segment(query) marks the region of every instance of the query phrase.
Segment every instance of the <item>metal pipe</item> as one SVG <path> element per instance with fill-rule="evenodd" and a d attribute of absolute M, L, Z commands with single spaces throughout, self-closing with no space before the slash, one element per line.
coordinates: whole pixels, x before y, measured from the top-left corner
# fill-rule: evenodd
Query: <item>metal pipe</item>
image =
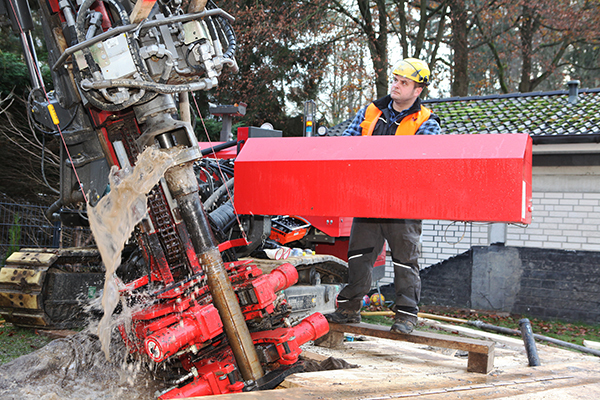
<path fill-rule="evenodd" d="M 179 15 L 159 20 L 144 21 L 143 23 L 117 26 L 90 39 L 67 48 L 53 65 L 52 69 L 56 71 L 73 53 L 90 47 L 94 44 L 109 38 L 111 38 L 123 33 L 135 31 L 139 29 L 147 29 L 173 23 L 182 23 L 193 20 L 200 19 L 211 16 L 221 16 L 226 19 L 233 22 L 235 20 L 231 15 L 220 9 L 215 9 L 203 11 L 199 13 Z"/>
<path fill-rule="evenodd" d="M 193 245 L 203 269 L 207 277 L 207 284 L 212 295 L 215 306 L 219 312 L 224 329 L 238 366 L 244 380 L 256 380 L 264 375 L 261 365 L 248 328 L 225 268 L 205 211 L 198 193 L 198 187 L 193 170 L 193 163 L 186 164 L 173 167 L 166 172 L 165 177 L 170 190 L 177 201 L 181 216 L 188 231 Z"/>
<path fill-rule="evenodd" d="M 189 97 L 189 93 L 187 92 L 181 92 L 183 93 L 179 93 L 179 107 L 181 119 L 183 121 L 191 124 L 191 115 Z"/>
<path fill-rule="evenodd" d="M 568 99 L 569 103 L 573 104 L 577 104 L 579 99 L 578 96 L 578 87 L 581 81 L 577 80 L 572 80 L 567 83 L 569 88 L 568 93 Z"/>
<path fill-rule="evenodd" d="M 559 345 L 565 347 L 573 349 L 598 356 L 600 356 L 600 351 L 575 344 L 557 339 L 534 333 L 533 336 L 536 340 L 544 341 Z M 494 331 L 511 335 L 517 336 L 522 335 L 520 331 L 512 329 L 500 327 L 484 323 L 480 321 L 468 321 L 468 324 L 473 325 L 482 329 Z"/>
<path fill-rule="evenodd" d="M 600 357 L 600 350 L 593 349 L 582 346 L 568 342 L 553 338 L 537 334 L 533 334 L 535 339 L 544 341 L 558 345 L 566 347 L 586 353 L 595 355 Z"/>
<path fill-rule="evenodd" d="M 530 322 L 527 318 L 519 320 L 519 325 L 529 363 L 529 366 L 540 366 L 540 360 L 537 352 L 537 348 L 535 342 Z"/>
<path fill-rule="evenodd" d="M 217 152 L 237 145 L 237 140 L 233 140 L 231 141 L 230 141 L 206 148 L 201 151 L 202 156 L 206 156 Z"/>

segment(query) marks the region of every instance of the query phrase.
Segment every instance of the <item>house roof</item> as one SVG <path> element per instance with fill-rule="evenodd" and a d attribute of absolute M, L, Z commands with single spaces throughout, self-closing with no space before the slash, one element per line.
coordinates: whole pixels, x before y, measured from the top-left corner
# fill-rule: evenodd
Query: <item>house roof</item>
<path fill-rule="evenodd" d="M 569 91 L 563 91 L 522 93 L 424 100 L 423 103 L 441 118 L 442 133 L 451 134 L 529 133 L 535 144 L 600 142 L 600 88 L 594 89 L 579 89 L 576 104 L 569 103 Z M 329 130 L 329 136 L 341 135 L 351 121 L 347 120 Z"/>
<path fill-rule="evenodd" d="M 481 133 L 528 133 L 536 143 L 600 142 L 600 89 L 579 89 L 576 104 L 569 103 L 569 91 L 522 93 L 499 95 L 424 100 L 423 103 L 439 116 L 442 122 L 442 132 L 448 134 Z"/>

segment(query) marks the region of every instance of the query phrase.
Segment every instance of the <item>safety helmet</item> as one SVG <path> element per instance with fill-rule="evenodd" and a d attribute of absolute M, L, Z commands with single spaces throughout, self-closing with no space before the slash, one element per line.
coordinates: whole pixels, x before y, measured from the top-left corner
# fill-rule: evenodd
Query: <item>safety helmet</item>
<path fill-rule="evenodd" d="M 392 72 L 395 75 L 401 76 L 414 81 L 418 83 L 422 83 L 429 86 L 430 80 L 430 70 L 427 64 L 419 59 L 413 58 L 407 58 L 400 61 L 394 68 Z"/>

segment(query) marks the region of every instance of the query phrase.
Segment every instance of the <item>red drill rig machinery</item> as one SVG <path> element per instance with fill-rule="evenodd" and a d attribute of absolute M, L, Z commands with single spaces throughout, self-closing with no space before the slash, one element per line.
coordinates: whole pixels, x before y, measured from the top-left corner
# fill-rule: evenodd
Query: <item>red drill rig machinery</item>
<path fill-rule="evenodd" d="M 217 243 L 201 199 L 194 164 L 202 156 L 190 122 L 176 118 L 178 99 L 183 105 L 189 92 L 214 88 L 224 70 L 237 68 L 235 58 L 236 40 L 231 24 L 233 18 L 210 1 L 192 0 L 188 2 L 139 0 L 134 4 L 127 0 L 39 1 L 40 14 L 55 90 L 47 94 L 38 66 L 31 35 L 33 24 L 27 0 L 3 0 L 2 4 L 21 40 L 33 87 L 29 101 L 35 126 L 61 137 L 61 198 L 51 207 L 50 214 L 59 213 L 62 207 L 84 202 L 93 207 L 106 191 L 110 167 L 124 168 L 135 165 L 139 154 L 149 145 L 174 154 L 175 163 L 148 195 L 148 216 L 135 228 L 134 239 L 143 256 L 143 272 L 125 282 L 120 295 L 138 308 L 132 315 L 131 329 L 119 328 L 123 339 L 132 352 L 166 366 L 176 364 L 184 370 L 159 398 L 166 399 L 236 392 L 273 387 L 287 374 L 297 370 L 301 344 L 325 335 L 329 325 L 321 314 L 315 313 L 293 326 L 287 320 L 290 311 L 285 299 L 276 294 L 298 281 L 298 271 L 287 263 L 266 274 L 250 262 L 233 260 L 224 262 L 220 252 L 233 243 Z M 53 265 L 66 265 L 84 257 L 82 249 L 57 253 L 24 254 L 10 259 L 4 275 L 17 276 L 26 289 L 12 287 L 9 279 L 1 284 L 0 303 L 5 318 L 33 326 L 53 325 L 43 302 L 50 297 L 46 282 Z"/>
<path fill-rule="evenodd" d="M 297 370 L 301 344 L 326 334 L 329 325 L 321 314 L 315 313 L 295 325 L 288 323 L 289 305 L 277 292 L 303 278 L 293 266 L 283 265 L 266 275 L 250 261 L 224 260 L 221 252 L 235 244 L 216 239 L 213 225 L 229 226 L 232 205 L 226 202 L 210 222 L 205 209 L 194 167 L 204 168 L 203 176 L 210 182 L 213 174 L 197 162 L 203 156 L 188 120 L 175 118 L 177 99 L 185 107 L 188 92 L 213 88 L 224 70 L 237 68 L 234 56 L 236 45 L 230 14 L 203 0 L 175 1 L 86 0 L 77 4 L 68 0 L 40 1 L 39 7 L 55 91 L 46 94 L 33 50 L 32 23 L 27 0 L 0 0 L 21 38 L 33 86 L 29 101 L 33 122 L 41 131 L 59 134 L 63 143 L 61 158 L 61 197 L 50 209 L 50 214 L 61 213 L 63 207 L 82 202 L 94 206 L 107 189 L 109 168 L 135 166 L 138 155 L 150 145 L 174 156 L 176 162 L 148 195 L 148 216 L 135 228 L 133 239 L 142 256 L 127 264 L 121 296 L 136 307 L 129 329 L 121 325 L 120 334 L 133 353 L 179 373 L 161 399 L 226 393 L 273 387 L 287 374 Z M 318 218 L 352 216 L 530 223 L 531 219 L 531 139 L 526 135 L 442 135 L 438 136 L 287 138 L 285 145 L 272 138 L 249 138 L 236 160 L 236 209 L 246 215 L 299 215 Z M 99 262 L 94 251 L 68 249 L 55 252 L 21 252 L 9 258 L 0 275 L 0 312 L 7 321 L 29 326 L 53 326 L 65 315 L 53 300 L 66 269 L 76 264 L 83 268 Z M 248 236 L 259 243 L 263 228 Z M 76 286 L 77 280 L 61 284 L 63 288 Z M 190 115 L 183 106 L 179 115 Z M 250 225 L 261 227 L 260 218 Z"/>

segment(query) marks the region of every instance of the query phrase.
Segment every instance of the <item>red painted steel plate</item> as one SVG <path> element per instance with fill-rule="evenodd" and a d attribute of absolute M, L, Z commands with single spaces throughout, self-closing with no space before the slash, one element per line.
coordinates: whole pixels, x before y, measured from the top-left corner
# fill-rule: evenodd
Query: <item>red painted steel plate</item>
<path fill-rule="evenodd" d="M 249 139 L 235 161 L 235 205 L 239 214 L 292 215 L 335 217 L 372 217 L 527 223 L 531 222 L 531 138 L 525 134 L 467 135 L 340 137 L 262 138 Z"/>
<path fill-rule="evenodd" d="M 335 237 L 341 237 L 345 236 L 349 238 L 350 234 L 353 217 L 333 217 L 311 216 L 304 217 L 311 225 L 330 236 Z"/>

